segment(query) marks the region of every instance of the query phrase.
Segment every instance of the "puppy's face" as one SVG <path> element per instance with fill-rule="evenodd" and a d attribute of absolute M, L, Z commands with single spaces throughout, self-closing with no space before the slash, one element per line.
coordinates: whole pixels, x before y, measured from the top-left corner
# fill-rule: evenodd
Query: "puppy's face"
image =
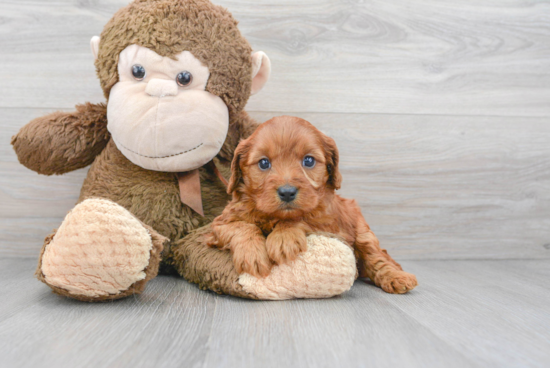
<path fill-rule="evenodd" d="M 247 139 L 240 143 L 236 150 L 232 166 L 232 172 L 228 192 L 239 191 L 248 195 L 255 203 L 256 209 L 273 217 L 287 219 L 301 216 L 316 208 L 326 191 L 340 188 L 341 177 L 338 168 L 338 151 L 333 140 L 322 133 L 307 121 L 294 117 L 283 116 L 271 119 L 263 124 Z"/>

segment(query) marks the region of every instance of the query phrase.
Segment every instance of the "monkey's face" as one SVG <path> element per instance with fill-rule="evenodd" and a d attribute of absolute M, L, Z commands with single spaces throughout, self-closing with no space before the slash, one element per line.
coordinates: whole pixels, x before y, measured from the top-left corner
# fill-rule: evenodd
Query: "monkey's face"
<path fill-rule="evenodd" d="M 118 68 L 119 80 L 110 91 L 108 106 L 108 128 L 117 147 L 131 162 L 146 169 L 159 171 L 178 172 L 193 170 L 209 162 L 220 150 L 226 138 L 229 122 L 228 108 L 221 98 L 210 93 L 205 90 L 210 74 L 208 67 L 204 65 L 187 50 L 175 56 L 176 60 L 161 56 L 147 48 L 136 45 L 130 45 L 119 54 Z"/>

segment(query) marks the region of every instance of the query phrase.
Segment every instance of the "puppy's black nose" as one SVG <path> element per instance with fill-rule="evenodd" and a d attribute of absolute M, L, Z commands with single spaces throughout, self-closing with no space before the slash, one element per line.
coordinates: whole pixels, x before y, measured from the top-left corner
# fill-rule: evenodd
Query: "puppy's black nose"
<path fill-rule="evenodd" d="M 280 199 L 285 202 L 290 202 L 294 200 L 298 191 L 296 187 L 288 185 L 283 185 L 285 186 L 279 187 L 277 191 Z"/>

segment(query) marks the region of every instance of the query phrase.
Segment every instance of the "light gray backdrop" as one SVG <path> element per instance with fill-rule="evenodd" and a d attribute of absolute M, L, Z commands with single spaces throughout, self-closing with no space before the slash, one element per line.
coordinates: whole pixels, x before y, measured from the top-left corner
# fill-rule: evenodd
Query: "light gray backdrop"
<path fill-rule="evenodd" d="M 335 138 L 339 145 L 344 179 L 341 194 L 358 199 L 366 219 L 396 259 L 515 259 L 550 258 L 550 3 L 538 1 L 405 1 L 353 1 L 313 0 L 299 1 L 218 0 L 240 20 L 240 28 L 255 50 L 264 50 L 272 59 L 273 76 L 264 90 L 250 100 L 247 109 L 260 120 L 287 113 L 304 117 Z M 126 1 L 4 0 L 0 6 L 0 257 L 36 257 L 45 235 L 55 228 L 75 202 L 87 169 L 59 177 L 42 177 L 19 164 L 9 144 L 11 136 L 29 120 L 58 109 L 72 109 L 76 103 L 103 101 L 88 42 Z"/>

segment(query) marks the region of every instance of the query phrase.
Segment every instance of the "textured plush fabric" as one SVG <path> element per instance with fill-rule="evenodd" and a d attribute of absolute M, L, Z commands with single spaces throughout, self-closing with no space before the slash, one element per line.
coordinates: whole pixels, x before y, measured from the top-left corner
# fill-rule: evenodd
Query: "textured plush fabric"
<path fill-rule="evenodd" d="M 221 252 L 206 245 L 204 235 L 208 234 L 211 230 L 209 225 L 192 232 L 185 238 L 173 244 L 171 257 L 175 262 L 179 273 L 189 281 L 198 284 L 201 289 L 208 289 L 218 293 L 223 293 L 241 297 L 254 299 L 277 300 L 296 298 L 329 298 L 349 290 L 357 276 L 356 260 L 351 247 L 338 238 L 331 234 L 320 233 L 308 236 L 308 250 L 300 255 L 293 263 L 273 267 L 270 275 L 265 278 L 257 278 L 248 274 L 238 275 L 231 261 L 231 256 L 229 252 Z"/>
<path fill-rule="evenodd" d="M 350 289 L 357 275 L 356 259 L 351 248 L 336 238 L 313 234 L 307 237 L 307 251 L 300 254 L 296 260 L 289 264 L 284 264 L 273 268 L 269 276 L 265 278 L 257 278 L 247 274 L 241 274 L 238 281 L 244 291 L 255 296 L 260 299 L 275 300 L 298 298 L 327 298 L 341 294 Z"/>
<path fill-rule="evenodd" d="M 146 275 L 144 271 L 150 262 L 150 253 L 153 247 L 152 239 L 145 228 L 127 211 L 113 202 L 101 199 L 88 199 L 75 207 L 67 216 L 50 243 L 46 247 L 42 261 L 42 272 L 48 284 L 68 290 L 70 293 L 93 297 L 119 293 L 126 290 L 135 282 L 145 279 Z"/>
<path fill-rule="evenodd" d="M 114 203 L 103 199 L 88 199 L 73 209 L 67 216 L 60 228 L 46 238 L 40 255 L 36 275 L 38 279 L 47 284 L 58 294 L 85 301 L 107 301 L 142 292 L 147 282 L 158 274 L 161 250 L 168 239 L 156 233 L 153 229 L 142 223 L 121 207 Z"/>

